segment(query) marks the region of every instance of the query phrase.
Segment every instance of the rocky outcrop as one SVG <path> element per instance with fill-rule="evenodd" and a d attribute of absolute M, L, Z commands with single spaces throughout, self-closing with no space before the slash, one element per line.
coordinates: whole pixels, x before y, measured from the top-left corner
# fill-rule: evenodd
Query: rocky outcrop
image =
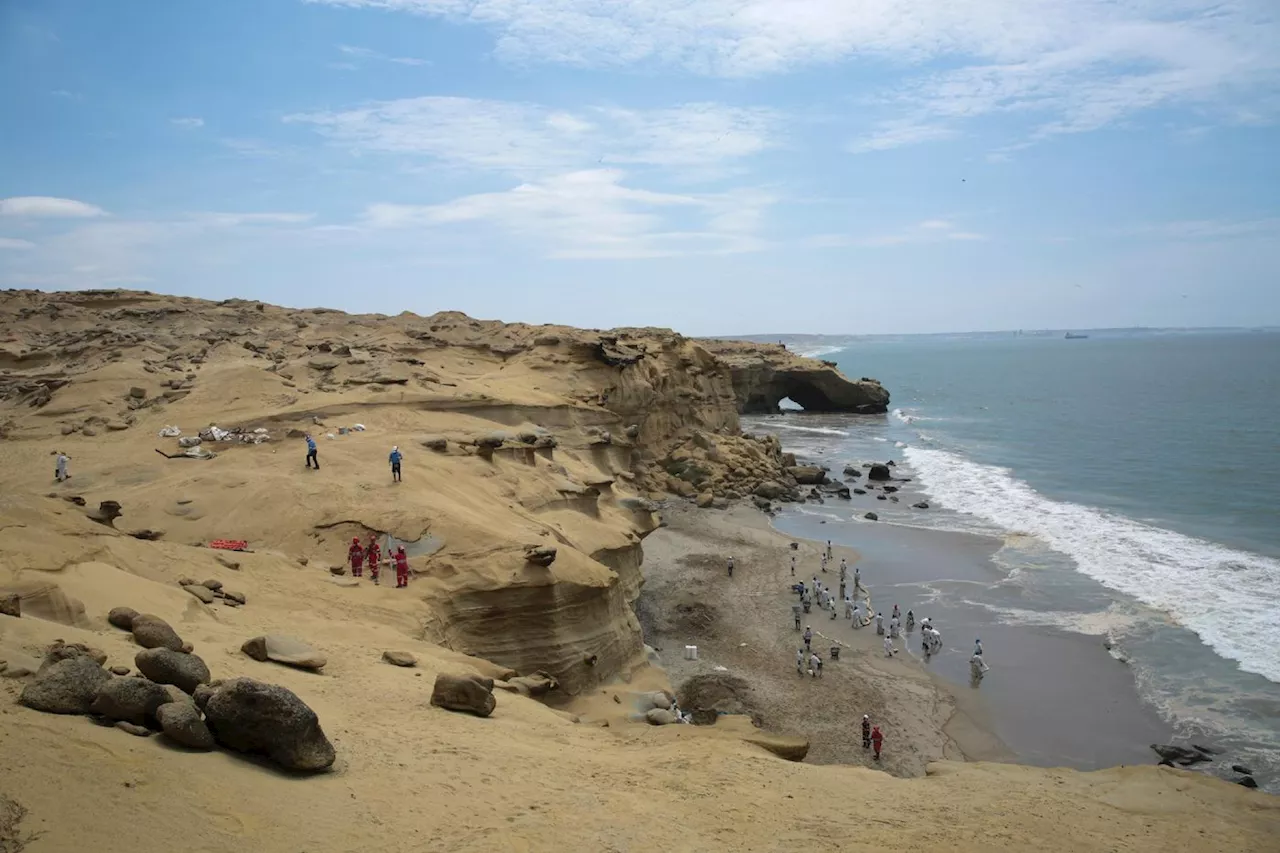
<path fill-rule="evenodd" d="M 99 664 L 88 656 L 77 656 L 63 659 L 41 668 L 32 682 L 26 685 L 19 697 L 19 703 L 35 710 L 58 714 L 89 714 L 101 687 L 113 677 Z"/>
<path fill-rule="evenodd" d="M 430 704 L 448 710 L 469 713 L 481 717 L 488 717 L 496 707 L 496 701 L 493 695 L 493 679 L 467 675 L 453 675 L 441 673 L 437 676 L 430 700 Z"/>
<path fill-rule="evenodd" d="M 828 363 L 795 355 L 779 345 L 723 341 L 704 341 L 703 344 L 718 362 L 728 368 L 740 412 L 746 414 L 777 413 L 781 399 L 790 399 L 808 412 L 838 412 L 874 414 L 888 412 L 889 392 L 873 379 L 850 380 Z"/>

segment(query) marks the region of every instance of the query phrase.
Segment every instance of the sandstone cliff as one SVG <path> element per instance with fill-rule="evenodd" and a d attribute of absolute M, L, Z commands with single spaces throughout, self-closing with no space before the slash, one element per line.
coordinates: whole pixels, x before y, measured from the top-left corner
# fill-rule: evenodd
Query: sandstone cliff
<path fill-rule="evenodd" d="M 0 296 L 0 424 L 6 480 L 43 495 L 57 449 L 71 455 L 74 478 L 58 492 L 122 504 L 126 529 L 153 531 L 162 542 L 194 545 L 218 538 L 244 539 L 255 550 L 338 564 L 351 537 L 383 533 L 409 544 L 419 579 L 411 596 L 421 637 L 522 671 L 549 670 L 570 691 L 582 690 L 619 671 L 641 653 L 640 632 L 630 609 L 640 587 L 641 539 L 658 524 L 652 501 L 671 493 L 715 502 L 750 494 L 766 485 L 775 497 L 795 494 L 777 440 L 739 435 L 738 413 L 777 393 L 861 411 L 885 396 L 876 384 L 850 383 L 832 369 L 775 347 L 697 342 L 659 328 L 598 331 L 480 321 L 450 311 L 432 316 L 351 316 L 328 310 L 293 310 L 238 300 L 216 303 L 133 292 L 7 293 Z M 168 424 L 188 439 L 215 425 L 232 439 L 201 443 L 216 459 L 176 459 L 178 438 L 157 435 Z M 320 441 L 321 473 L 299 477 L 305 430 Z M 385 458 L 394 444 L 407 453 L 405 482 L 392 486 Z M 555 547 L 555 561 L 545 568 L 524 558 L 528 547 Z"/>
<path fill-rule="evenodd" d="M 875 414 L 888 412 L 889 392 L 877 380 L 866 378 L 852 381 L 843 376 L 832 364 L 796 355 L 781 345 L 734 341 L 704 341 L 704 345 L 719 363 L 729 368 L 740 412 L 757 414 L 777 412 L 780 400 L 788 398 L 808 412 L 833 412 Z"/>

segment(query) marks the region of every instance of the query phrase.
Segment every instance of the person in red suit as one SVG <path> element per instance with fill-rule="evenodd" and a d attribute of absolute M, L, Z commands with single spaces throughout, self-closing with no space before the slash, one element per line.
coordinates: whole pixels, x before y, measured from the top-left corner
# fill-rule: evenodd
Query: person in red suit
<path fill-rule="evenodd" d="M 878 725 L 874 726 L 872 730 L 871 738 L 874 750 L 874 760 L 879 761 L 881 757 L 881 751 L 883 739 L 883 735 Z"/>
<path fill-rule="evenodd" d="M 371 535 L 369 540 L 369 544 L 366 550 L 366 562 L 369 568 L 370 576 L 376 585 L 379 581 L 379 573 L 381 558 L 381 553 L 375 537 Z"/>
<path fill-rule="evenodd" d="M 394 556 L 396 575 L 396 588 L 407 588 L 409 579 L 409 567 L 407 555 L 403 546 L 399 546 Z"/>
<path fill-rule="evenodd" d="M 363 566 L 365 553 L 357 536 L 353 541 L 349 549 L 349 559 L 353 577 L 361 577 L 363 573 Z"/>

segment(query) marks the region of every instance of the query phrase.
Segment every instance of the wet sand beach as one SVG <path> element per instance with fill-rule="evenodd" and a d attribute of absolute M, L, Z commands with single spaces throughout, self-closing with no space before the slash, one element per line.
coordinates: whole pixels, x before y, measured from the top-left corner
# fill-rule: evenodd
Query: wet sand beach
<path fill-rule="evenodd" d="M 978 693 L 996 734 L 1023 763 L 1090 770 L 1124 764 L 1146 764 L 1158 761 L 1148 744 L 1169 741 L 1171 729 L 1152 708 L 1141 701 L 1129 667 L 1110 655 L 1099 637 L 998 619 L 990 607 L 1026 608 L 1019 586 L 1002 584 L 1007 574 L 992 559 L 1003 543 L 993 538 L 867 522 L 823 523 L 819 516 L 792 511 L 779 516 L 774 525 L 792 536 L 826 539 L 859 550 L 863 581 L 872 589 L 877 608 L 888 613 L 895 603 L 921 618 L 929 616 L 942 635 L 945 651 L 924 663 L 917 630 L 910 638 L 910 653 L 960 692 Z M 990 671 L 977 688 L 971 687 L 968 662 L 976 638 L 981 638 Z"/>

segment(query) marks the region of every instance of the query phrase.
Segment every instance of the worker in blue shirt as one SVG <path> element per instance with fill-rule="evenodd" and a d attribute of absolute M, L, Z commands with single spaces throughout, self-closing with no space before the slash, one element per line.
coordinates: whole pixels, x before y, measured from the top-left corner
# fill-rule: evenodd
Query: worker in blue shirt
<path fill-rule="evenodd" d="M 401 468 L 402 454 L 397 446 L 393 446 L 389 459 L 394 482 L 401 482 Z"/>
<path fill-rule="evenodd" d="M 317 451 L 317 446 L 315 441 L 311 434 L 307 433 L 305 439 L 307 445 L 306 468 L 314 468 L 319 471 Z"/>

